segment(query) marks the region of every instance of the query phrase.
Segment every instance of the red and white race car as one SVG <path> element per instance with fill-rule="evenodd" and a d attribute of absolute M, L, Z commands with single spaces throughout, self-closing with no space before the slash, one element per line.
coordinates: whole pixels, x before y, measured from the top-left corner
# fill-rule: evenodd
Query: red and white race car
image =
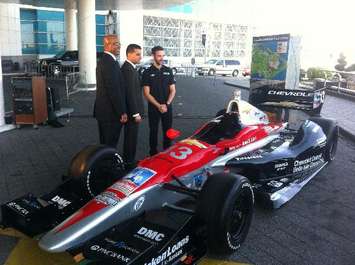
<path fill-rule="evenodd" d="M 237 97 L 213 119 L 202 126 L 190 137 L 177 142 L 167 150 L 139 162 L 138 167 L 129 172 L 125 171 L 123 161 L 115 149 L 104 146 L 90 146 L 85 148 L 73 158 L 66 181 L 55 190 L 39 198 L 27 194 L 2 206 L 3 225 L 14 227 L 32 236 L 39 235 L 39 247 L 50 252 L 71 252 L 76 260 L 100 264 L 194 264 L 209 250 L 216 253 L 236 251 L 246 238 L 253 215 L 254 194 L 271 207 L 278 208 L 289 200 L 335 156 L 338 129 L 333 121 L 320 118 L 309 119 L 296 131 L 287 129 L 287 123 L 268 114 Z M 171 129 L 167 134 L 172 138 L 176 138 L 180 132 Z"/>

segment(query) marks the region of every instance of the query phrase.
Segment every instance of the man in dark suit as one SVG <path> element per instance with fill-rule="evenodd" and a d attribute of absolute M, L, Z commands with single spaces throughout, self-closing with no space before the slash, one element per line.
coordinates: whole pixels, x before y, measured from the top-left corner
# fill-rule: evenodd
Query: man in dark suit
<path fill-rule="evenodd" d="M 97 66 L 96 73 L 97 82 L 96 99 L 94 107 L 94 116 L 98 122 L 100 141 L 101 144 L 109 145 L 116 148 L 120 135 L 121 129 L 124 123 L 127 122 L 125 89 L 119 64 L 117 61 L 116 57 L 119 53 L 120 46 L 118 38 L 116 35 L 108 35 L 104 37 L 104 53 Z"/>
<path fill-rule="evenodd" d="M 136 69 L 136 65 L 140 62 L 142 57 L 141 52 L 141 47 L 136 44 L 129 44 L 126 50 L 127 59 L 121 68 L 122 73 L 126 84 L 126 93 L 127 111 L 128 121 L 125 125 L 124 134 L 124 158 L 126 163 L 128 167 L 134 168 L 136 164 L 135 159 L 139 124 L 142 120 L 142 116 L 144 112 L 142 89 L 138 73 Z"/>

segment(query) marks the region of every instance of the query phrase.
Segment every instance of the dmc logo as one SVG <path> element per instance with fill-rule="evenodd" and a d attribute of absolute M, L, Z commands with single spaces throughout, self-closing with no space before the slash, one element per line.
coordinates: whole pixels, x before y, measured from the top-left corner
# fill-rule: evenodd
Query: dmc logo
<path fill-rule="evenodd" d="M 71 202 L 62 198 L 57 195 L 57 196 L 54 197 L 50 200 L 57 203 L 60 207 L 61 208 L 63 208 L 69 205 L 70 203 L 71 205 Z"/>
<path fill-rule="evenodd" d="M 158 242 L 164 239 L 165 235 L 156 231 L 151 230 L 144 227 L 142 227 L 138 230 L 137 234 L 156 241 Z"/>

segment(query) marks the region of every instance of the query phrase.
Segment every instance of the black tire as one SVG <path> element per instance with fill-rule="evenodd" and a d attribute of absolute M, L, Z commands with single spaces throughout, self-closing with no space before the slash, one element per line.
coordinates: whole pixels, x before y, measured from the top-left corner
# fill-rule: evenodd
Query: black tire
<path fill-rule="evenodd" d="M 207 243 L 209 251 L 214 254 L 229 254 L 237 250 L 246 238 L 250 227 L 253 215 L 253 211 L 254 197 L 252 188 L 248 179 L 242 176 L 233 174 L 220 173 L 210 176 L 207 180 L 204 185 L 199 196 L 197 206 L 197 216 L 207 225 Z"/>
<path fill-rule="evenodd" d="M 224 115 L 226 113 L 226 109 L 222 109 L 220 110 L 216 113 L 215 117 L 218 117 Z"/>
<path fill-rule="evenodd" d="M 91 198 L 97 195 L 103 191 L 117 180 L 125 175 L 124 163 L 121 157 L 115 148 L 102 145 L 90 145 L 83 149 L 72 158 L 68 172 L 68 177 L 78 184 L 86 197 Z"/>
<path fill-rule="evenodd" d="M 177 69 L 176 68 L 172 68 L 172 72 L 174 76 L 177 74 Z"/>
<path fill-rule="evenodd" d="M 324 154 L 326 161 L 330 162 L 334 160 L 335 158 L 338 143 L 339 129 L 335 120 L 323 118 L 321 117 L 313 117 L 308 120 L 310 120 L 318 124 L 322 129 L 327 138 L 326 148 Z"/>
<path fill-rule="evenodd" d="M 239 73 L 239 71 L 238 70 L 234 70 L 232 73 L 233 78 L 234 77 L 237 77 Z"/>
<path fill-rule="evenodd" d="M 215 74 L 215 70 L 214 69 L 210 69 L 208 72 L 209 77 L 210 76 L 214 76 Z"/>

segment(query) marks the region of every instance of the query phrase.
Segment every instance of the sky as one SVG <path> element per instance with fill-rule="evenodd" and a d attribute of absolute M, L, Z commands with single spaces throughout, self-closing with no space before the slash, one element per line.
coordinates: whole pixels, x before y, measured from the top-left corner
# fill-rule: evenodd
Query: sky
<path fill-rule="evenodd" d="M 295 1 L 287 0 L 195 0 L 193 3 L 193 12 L 202 19 L 211 19 L 226 23 L 248 24 L 252 29 L 253 36 L 267 35 L 271 34 L 288 33 L 301 37 L 301 67 L 306 69 L 312 66 L 317 66 L 330 69 L 334 67 L 341 52 L 345 54 L 348 65 L 355 63 L 355 0 L 338 0 L 334 1 L 326 0 L 321 1 L 315 0 L 299 0 Z"/>

